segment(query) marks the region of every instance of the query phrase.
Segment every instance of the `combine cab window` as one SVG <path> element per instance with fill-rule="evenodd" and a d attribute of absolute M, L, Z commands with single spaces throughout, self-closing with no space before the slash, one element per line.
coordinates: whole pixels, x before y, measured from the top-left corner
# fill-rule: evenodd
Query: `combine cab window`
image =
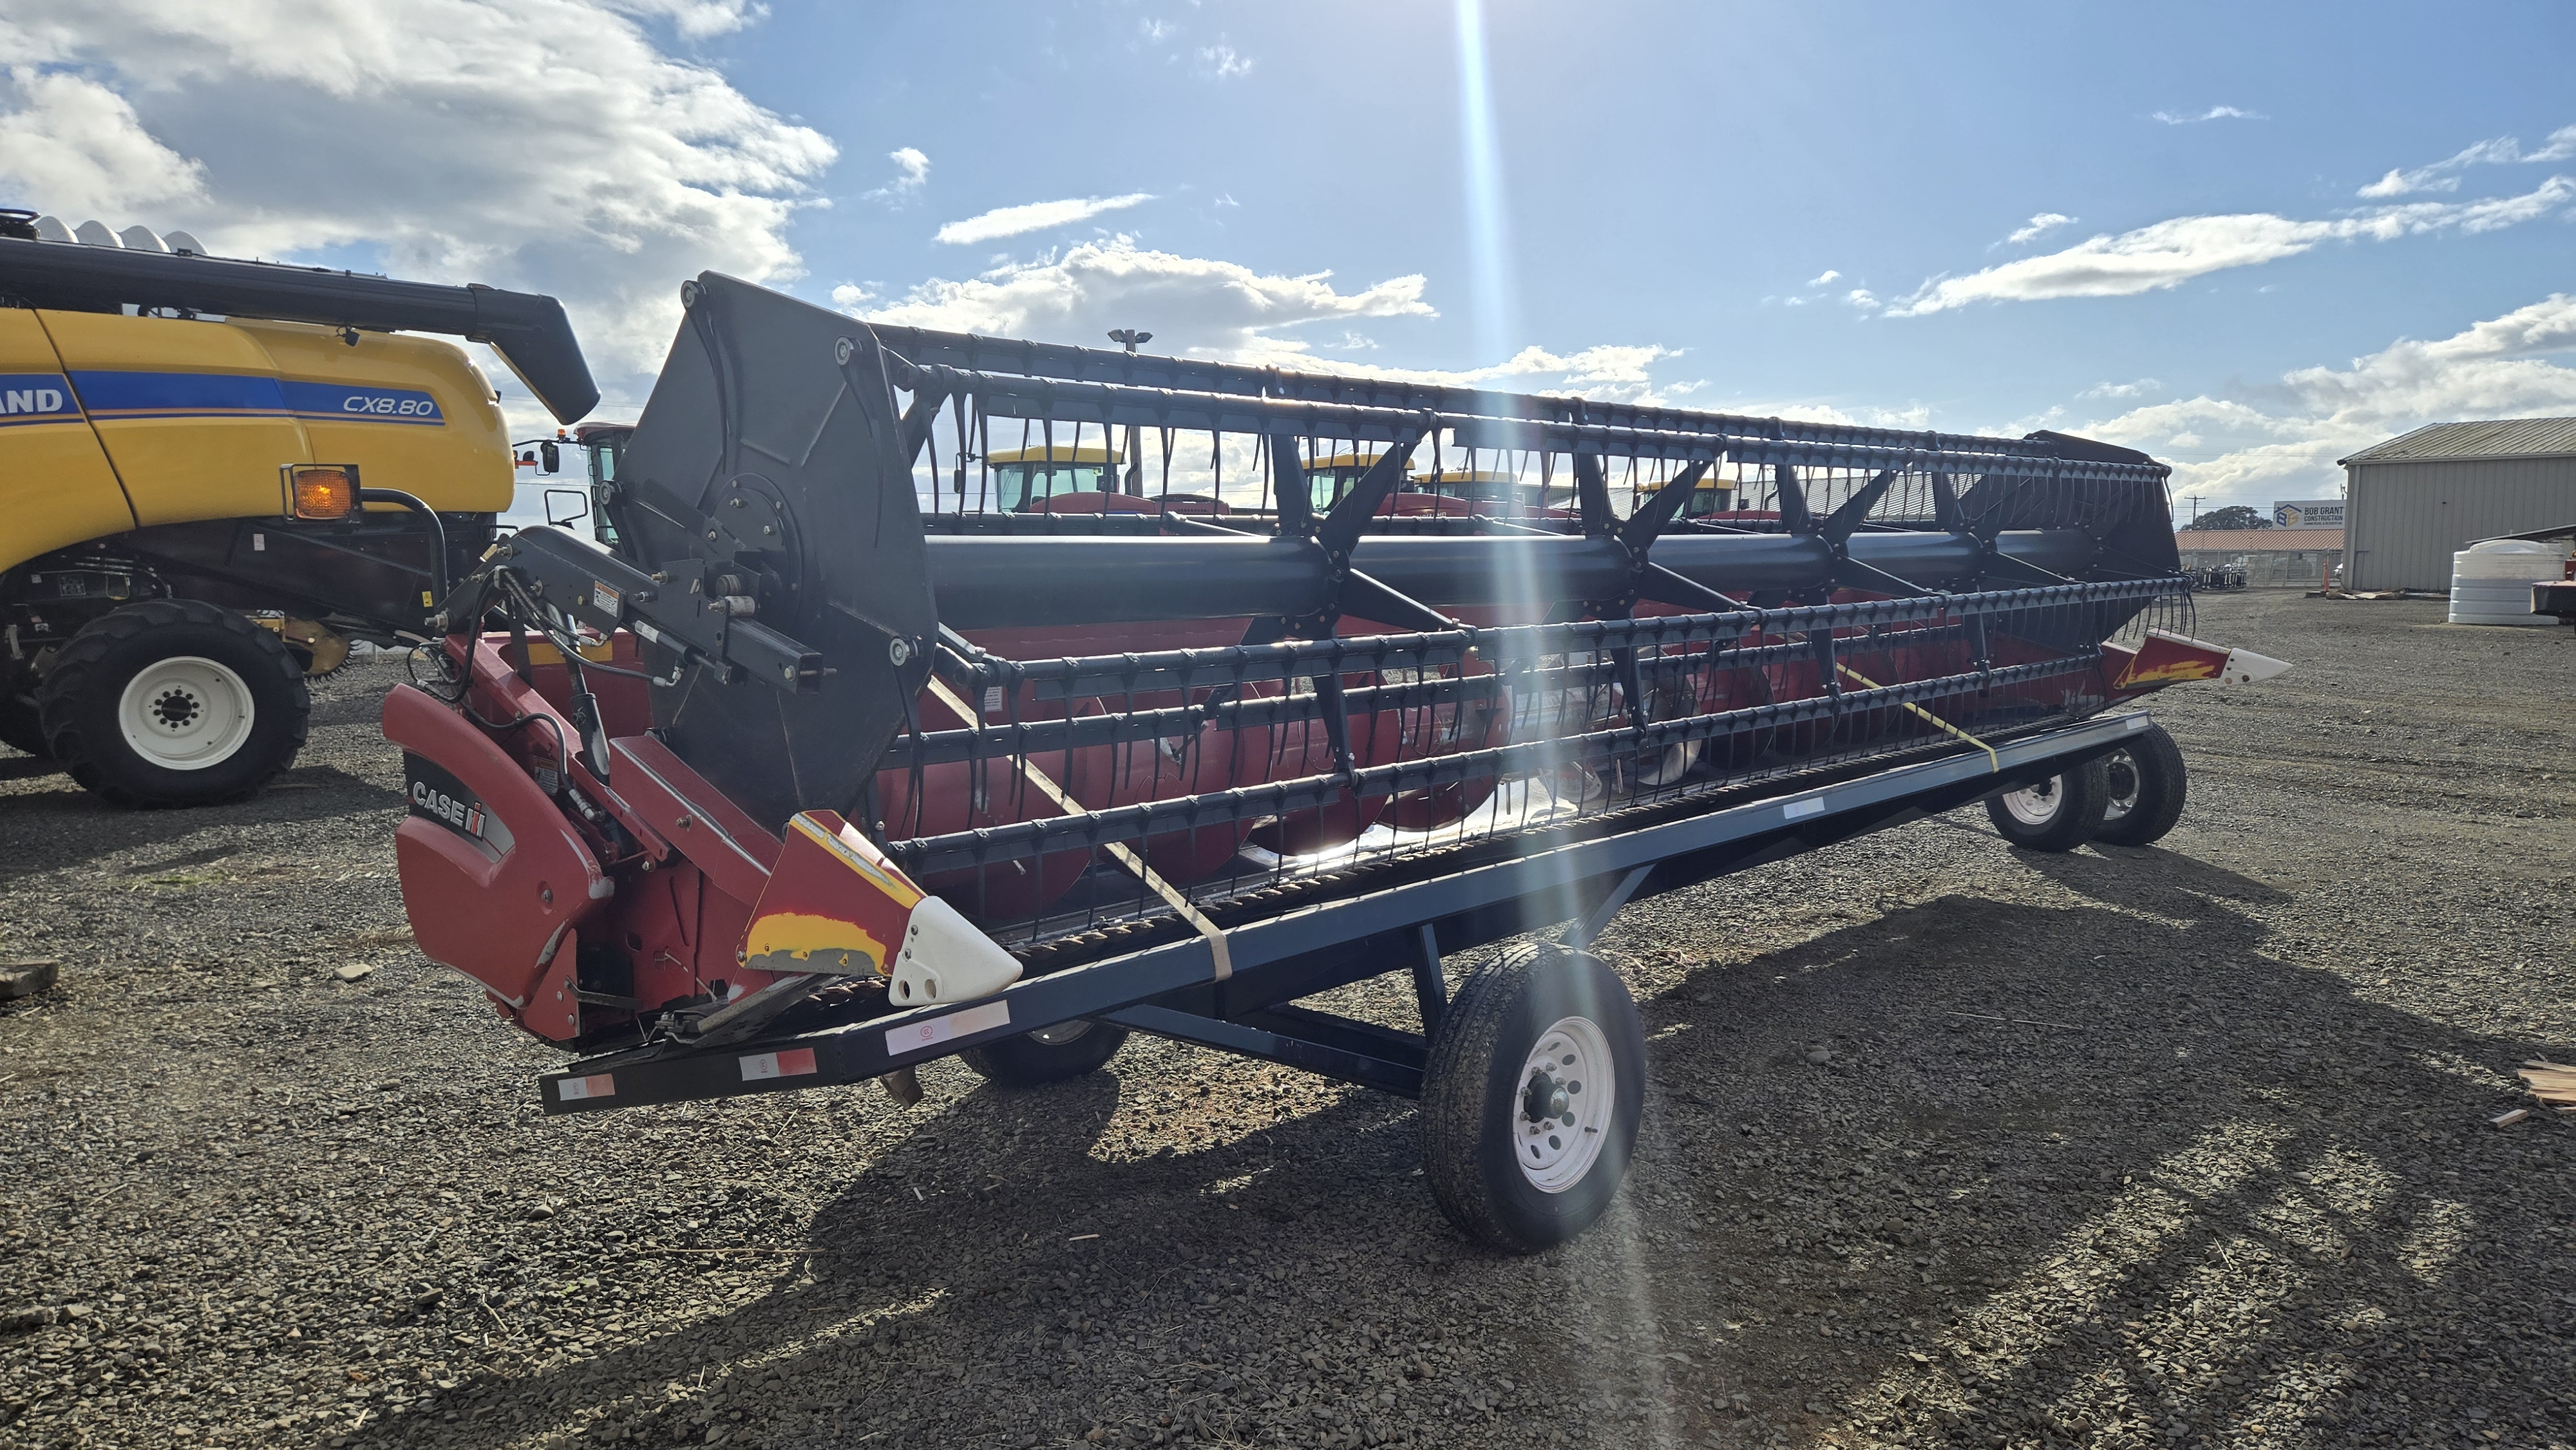
<path fill-rule="evenodd" d="M 1684 516 L 1696 517 L 1731 511 L 1735 507 L 1732 489 L 1723 488 L 1702 487 L 1695 490 L 1692 497 L 1683 507 Z"/>
<path fill-rule="evenodd" d="M 1108 470 L 1100 464 L 1053 465 L 1008 464 L 993 468 L 994 506 L 1005 511 L 1024 510 L 1039 500 L 1067 494 L 1108 491 L 1104 480 Z"/>

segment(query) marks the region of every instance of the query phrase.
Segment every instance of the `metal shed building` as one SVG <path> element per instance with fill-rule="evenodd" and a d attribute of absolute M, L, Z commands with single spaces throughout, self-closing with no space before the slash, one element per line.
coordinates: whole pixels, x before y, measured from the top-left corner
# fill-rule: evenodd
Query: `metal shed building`
<path fill-rule="evenodd" d="M 2345 587 L 2354 590 L 2411 589 L 2447 592 L 2451 581 L 2451 554 L 2478 540 L 2576 523 L 2576 418 L 2560 417 L 2448 423 L 2421 428 L 2339 460 L 2348 472 Z"/>

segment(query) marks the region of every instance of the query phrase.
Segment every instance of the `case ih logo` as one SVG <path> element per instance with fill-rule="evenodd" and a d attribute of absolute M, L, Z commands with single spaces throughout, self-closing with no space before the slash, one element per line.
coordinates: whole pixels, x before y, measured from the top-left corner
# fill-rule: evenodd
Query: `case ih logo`
<path fill-rule="evenodd" d="M 484 834 L 485 815 L 479 804 L 469 799 L 460 799 L 436 788 L 423 779 L 410 782 L 411 798 L 414 810 L 480 839 Z"/>

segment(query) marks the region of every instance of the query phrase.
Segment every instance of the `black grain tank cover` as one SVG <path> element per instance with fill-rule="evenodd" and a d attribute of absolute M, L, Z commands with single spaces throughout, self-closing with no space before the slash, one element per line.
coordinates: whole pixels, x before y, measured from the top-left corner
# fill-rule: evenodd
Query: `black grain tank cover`
<path fill-rule="evenodd" d="M 703 669 L 653 691 L 654 720 L 676 754 L 773 830 L 800 809 L 828 808 L 861 820 L 862 793 L 926 679 L 937 625 L 911 471 L 881 350 L 871 330 L 851 317 L 709 272 L 682 288 L 688 311 L 619 466 L 621 552 L 680 591 L 698 579 L 704 592 L 756 599 L 758 620 L 817 651 L 828 673 L 793 693 L 763 681 L 722 682 Z"/>
<path fill-rule="evenodd" d="M 558 420 L 570 424 L 595 407 L 600 394 L 563 310 L 556 298 L 478 286 L 449 286 L 281 264 L 22 239 L 0 233 L 0 294 L 43 309 L 105 311 L 128 305 L 372 330 L 440 333 L 489 344 Z"/>

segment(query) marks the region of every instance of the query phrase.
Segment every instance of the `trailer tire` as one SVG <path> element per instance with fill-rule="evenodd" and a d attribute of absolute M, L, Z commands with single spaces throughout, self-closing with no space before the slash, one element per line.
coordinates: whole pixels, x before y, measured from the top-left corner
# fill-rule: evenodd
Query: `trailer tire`
<path fill-rule="evenodd" d="M 2111 794 L 2105 761 L 2098 757 L 2078 767 L 2023 788 L 1987 798 L 1986 809 L 1995 828 L 2010 844 L 2033 851 L 2060 853 L 2074 850 L 2099 833 Z"/>
<path fill-rule="evenodd" d="M 2108 789 L 2106 816 L 2093 839 L 2110 844 L 2135 847 L 2148 845 L 2167 835 L 2178 822 L 2187 801 L 2187 770 L 2179 748 L 2160 724 L 2131 737 L 2126 747 L 2106 758 Z"/>
<path fill-rule="evenodd" d="M 1424 1175 L 1443 1213 L 1471 1239 L 1506 1253 L 1532 1253 L 1578 1236 L 1605 1212 L 1621 1184 L 1634 1147 L 1645 1087 L 1645 1046 L 1641 1022 L 1625 983 L 1597 957 L 1552 942 L 1518 944 L 1469 978 L 1440 1020 L 1426 1067 L 1421 1112 Z"/>
<path fill-rule="evenodd" d="M 1126 1027 L 1080 1019 L 961 1050 L 960 1056 L 970 1068 L 997 1087 L 1030 1088 L 1073 1078 L 1105 1066 L 1121 1049 L 1130 1034 Z"/>
<path fill-rule="evenodd" d="M 276 634 L 233 612 L 196 600 L 158 599 L 125 606 L 90 622 L 66 641 L 35 697 L 44 738 L 76 782 L 118 805 L 143 807 L 193 806 L 236 800 L 252 794 L 289 764 L 306 740 L 310 700 L 301 671 Z"/>

